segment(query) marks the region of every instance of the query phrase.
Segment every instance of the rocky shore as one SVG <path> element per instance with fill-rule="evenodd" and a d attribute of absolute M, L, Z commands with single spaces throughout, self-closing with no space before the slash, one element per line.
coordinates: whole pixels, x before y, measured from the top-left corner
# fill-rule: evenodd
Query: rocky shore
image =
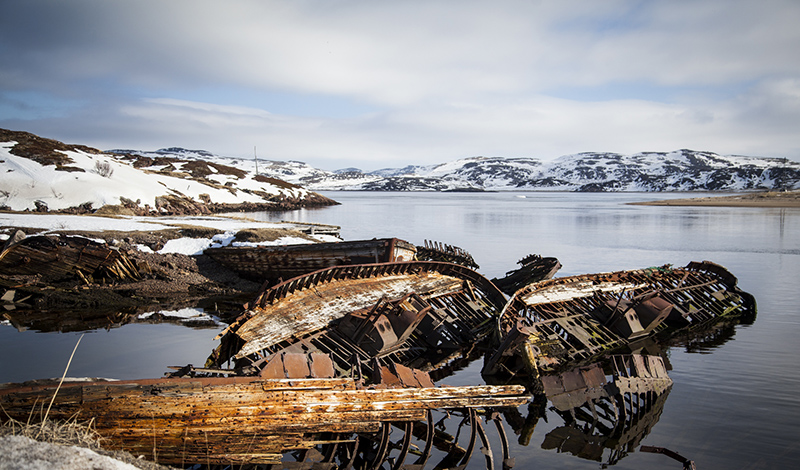
<path fill-rule="evenodd" d="M 191 306 L 213 306 L 210 310 L 229 310 L 232 315 L 238 313 L 242 304 L 250 300 L 261 284 L 241 278 L 232 271 L 202 254 L 165 253 L 163 249 L 168 242 L 202 240 L 222 234 L 222 230 L 195 226 L 176 229 L 167 229 L 150 232 L 120 232 L 116 231 L 90 232 L 67 230 L 48 233 L 49 238 L 69 237 L 89 240 L 106 245 L 125 259 L 131 275 L 114 279 L 86 276 L 77 269 L 67 277 L 58 272 L 48 272 L 47 264 L 39 272 L 31 273 L 8 266 L 0 254 L 0 293 L 7 308 L 41 310 L 83 310 L 106 311 L 111 314 L 122 309 L 141 313 L 154 310 L 178 309 Z M 283 238 L 314 242 L 320 241 L 297 230 L 287 229 L 247 229 L 238 231 L 234 240 L 253 243 L 270 242 Z M 38 233 L 39 229 L 26 229 L 31 233 Z"/>

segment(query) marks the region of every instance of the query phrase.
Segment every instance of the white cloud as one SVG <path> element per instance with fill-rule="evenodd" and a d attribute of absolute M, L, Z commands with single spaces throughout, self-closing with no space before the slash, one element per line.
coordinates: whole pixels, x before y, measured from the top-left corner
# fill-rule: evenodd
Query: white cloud
<path fill-rule="evenodd" d="M 16 117 L 13 103 L 1 108 L 0 126 L 21 128 L 64 140 L 98 146 L 150 148 L 178 145 L 234 155 L 247 155 L 255 144 L 274 158 L 303 160 L 329 169 L 352 164 L 366 168 L 430 162 L 478 154 L 553 158 L 563 154 L 587 150 L 629 152 L 693 147 L 715 152 L 800 157 L 800 147 L 794 130 L 800 125 L 800 104 L 797 99 L 800 40 L 800 3 L 790 0 L 678 0 L 669 2 L 597 1 L 534 2 L 430 1 L 387 2 L 325 1 L 158 1 L 114 2 L 79 0 L 64 3 L 33 1 L 13 5 L 6 18 L 26 18 L 22 21 L 0 21 L 0 89 L 39 93 L 86 104 L 85 108 L 50 113 L 19 109 Z M 368 110 L 361 113 L 292 112 L 291 99 L 309 103 L 309 96 L 332 97 L 326 104 L 352 103 Z M 280 107 L 271 101 L 277 94 L 284 98 Z"/>

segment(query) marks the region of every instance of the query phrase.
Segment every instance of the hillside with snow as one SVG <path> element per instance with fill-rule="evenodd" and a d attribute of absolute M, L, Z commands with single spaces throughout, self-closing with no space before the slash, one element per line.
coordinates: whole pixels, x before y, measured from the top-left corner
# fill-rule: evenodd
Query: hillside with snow
<path fill-rule="evenodd" d="M 105 207 L 139 215 L 188 214 L 202 214 L 227 210 L 270 210 L 336 204 L 329 199 L 294 184 L 237 167 L 232 159 L 222 159 L 205 152 L 170 149 L 160 152 L 106 152 L 79 145 L 69 145 L 27 133 L 0 129 L 0 208 L 15 211 L 89 213 Z"/>
<path fill-rule="evenodd" d="M 356 169 L 336 172 L 326 172 L 295 163 L 284 166 L 276 162 L 268 168 L 275 175 L 313 190 L 387 190 L 391 191 L 496 190 L 619 191 L 731 191 L 754 190 L 789 190 L 800 189 L 800 163 L 783 159 L 737 156 L 723 156 L 712 153 L 684 149 L 672 152 L 646 152 L 630 155 L 610 153 L 583 153 L 565 156 L 547 162 L 534 158 L 473 157 L 430 166 L 410 166 L 398 169 L 384 169 L 371 172 L 362 172 Z"/>
<path fill-rule="evenodd" d="M 800 190 L 800 163 L 784 159 L 723 155 L 686 149 L 670 152 L 646 152 L 630 155 L 610 153 L 582 153 L 545 161 L 535 158 L 472 157 L 434 165 L 390 168 L 367 172 L 354 168 L 331 171 L 321 170 L 302 162 L 246 159 L 221 156 L 202 150 L 189 150 L 177 147 L 150 151 L 116 149 L 104 152 L 83 146 L 64 144 L 27 133 L 0 130 L 0 207 L 17 211 L 62 211 L 76 213 L 92 212 L 104 207 L 122 207 L 139 215 L 178 214 L 200 214 L 225 210 L 254 210 L 287 209 L 336 203 L 312 191 L 333 190 L 419 191 L 549 190 L 564 191 L 702 191 Z"/>

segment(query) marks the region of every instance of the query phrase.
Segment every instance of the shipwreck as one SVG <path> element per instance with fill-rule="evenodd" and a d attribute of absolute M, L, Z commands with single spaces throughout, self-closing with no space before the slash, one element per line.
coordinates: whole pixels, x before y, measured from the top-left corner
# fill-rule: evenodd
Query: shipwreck
<path fill-rule="evenodd" d="M 43 235 L 26 237 L 23 232 L 18 231 L 7 240 L 0 252 L 0 286 L 12 287 L 34 279 L 49 282 L 56 282 L 77 276 L 87 284 L 97 281 L 115 281 L 136 280 L 140 278 L 138 269 L 127 257 L 124 253 L 104 243 L 97 242 L 86 238 L 61 235 Z"/>
<path fill-rule="evenodd" d="M 434 370 L 488 337 L 506 301 L 505 296 L 487 279 L 469 268 L 451 263 L 414 261 L 328 268 L 263 289 L 237 320 L 219 335 L 220 344 L 206 364 L 232 374 L 258 375 L 269 369 L 269 363 L 282 353 L 329 354 L 340 374 L 349 374 L 354 360 L 373 373 L 381 371 L 377 364 L 390 362 L 427 371 Z"/>
<path fill-rule="evenodd" d="M 371 460 L 366 468 L 379 468 L 389 452 L 389 428 L 393 425 L 404 430 L 403 447 L 393 460 L 402 464 L 409 455 L 413 423 L 422 423 L 423 452 L 415 458 L 415 463 L 424 465 L 435 442 L 431 412 L 437 409 L 464 410 L 472 425 L 471 447 L 475 445 L 475 436 L 488 443 L 485 432 L 477 418 L 478 411 L 500 407 L 515 407 L 529 400 L 522 386 L 425 387 L 383 386 L 363 387 L 353 378 L 264 379 L 259 377 L 191 377 L 124 381 L 48 381 L 0 386 L 1 421 L 16 420 L 35 424 L 45 419 L 68 420 L 92 420 L 94 428 L 104 439 L 104 446 L 146 456 L 156 462 L 177 465 L 192 463 L 217 464 L 280 464 L 283 453 L 317 451 L 328 465 L 321 468 L 333 468 L 339 446 L 350 461 L 360 456 Z"/>
<path fill-rule="evenodd" d="M 274 283 L 304 275 L 322 269 L 335 266 L 367 264 L 414 260 L 417 251 L 415 246 L 403 240 L 395 238 L 381 239 L 271 246 L 233 246 L 209 248 L 203 252 L 222 265 L 234 271 L 242 277 L 259 282 L 266 282 Z"/>
<path fill-rule="evenodd" d="M 521 267 L 507 272 L 505 276 L 501 278 L 494 278 L 491 280 L 498 288 L 509 296 L 513 296 L 516 291 L 530 284 L 544 280 L 551 279 L 562 266 L 556 257 L 545 257 L 535 254 L 530 254 L 517 262 Z"/>
<path fill-rule="evenodd" d="M 671 384 L 661 356 L 623 353 L 641 349 L 644 343 L 756 311 L 755 298 L 738 288 L 736 278 L 723 267 L 707 261 L 676 268 L 671 266 L 556 278 L 558 259 L 529 254 L 503 278 L 490 280 L 474 270 L 478 265 L 465 250 L 433 241 L 419 247 L 395 238 L 371 240 L 272 247 L 231 247 L 207 249 L 204 253 L 243 276 L 263 283 L 258 293 L 217 337 L 219 343 L 202 366 L 174 366 L 166 378 L 134 380 L 41 381 L 0 385 L 0 420 L 90 419 L 109 446 L 169 464 L 281 464 L 289 453 L 296 459 L 291 468 L 424 468 L 437 450 L 443 456 L 435 468 L 464 468 L 480 442 L 488 469 L 495 465 L 483 422 L 493 422 L 501 444 L 503 468 L 513 465 L 500 415 L 526 442 L 542 411 L 530 395 L 546 396 L 566 424 L 547 434 L 543 447 L 589 455 L 597 461 L 611 448 L 610 465 L 637 446 L 658 419 Z M 120 281 L 135 277 L 136 270 L 122 254 L 106 246 L 65 238 L 32 238 L 7 244 L 0 261 L 13 264 L 19 275 L 30 275 L 47 262 L 49 272 Z M 488 385 L 448 387 L 434 384 L 459 366 L 483 356 L 482 374 Z M 437 424 L 454 416 L 458 431 L 450 436 Z M 705 333 L 688 341 L 714 341 L 722 335 Z M 519 407 L 528 404 L 529 417 L 520 417 Z"/>
<path fill-rule="evenodd" d="M 552 371 L 582 363 L 650 336 L 672 333 L 709 324 L 723 318 L 754 312 L 756 308 L 755 298 L 738 287 L 736 277 L 720 265 L 706 261 L 690 263 L 681 269 L 666 265 L 662 267 L 558 278 L 532 284 L 516 292 L 504 309 L 497 322 L 498 343 L 495 354 L 486 356 L 483 374 L 536 375 L 541 371 Z"/>

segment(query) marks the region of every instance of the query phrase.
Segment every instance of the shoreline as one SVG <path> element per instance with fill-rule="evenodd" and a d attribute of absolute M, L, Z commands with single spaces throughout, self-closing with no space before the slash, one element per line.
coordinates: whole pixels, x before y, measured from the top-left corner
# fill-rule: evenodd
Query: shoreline
<path fill-rule="evenodd" d="M 781 192 L 767 191 L 763 192 L 726 196 L 688 198 L 635 202 L 626 203 L 630 205 L 661 206 L 695 206 L 718 207 L 749 207 L 772 208 L 800 208 L 800 191 L 793 191 Z"/>

